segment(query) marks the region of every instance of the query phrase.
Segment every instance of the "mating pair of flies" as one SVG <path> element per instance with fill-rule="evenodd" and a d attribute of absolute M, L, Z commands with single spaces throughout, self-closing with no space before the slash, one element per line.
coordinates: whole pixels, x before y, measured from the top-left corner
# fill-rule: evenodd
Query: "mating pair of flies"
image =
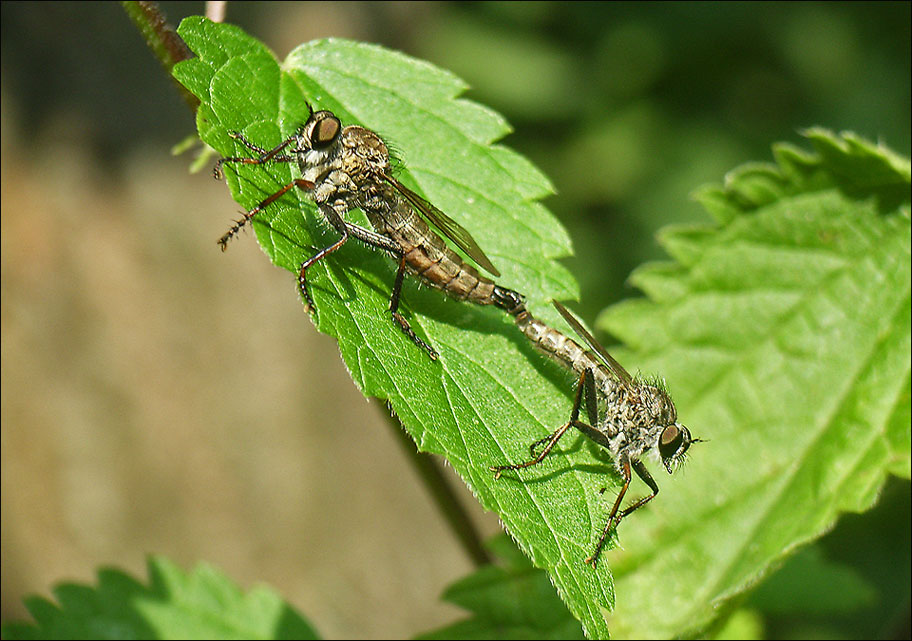
<path fill-rule="evenodd" d="M 328 223 L 339 233 L 340 238 L 302 262 L 297 281 L 309 311 L 315 308 L 307 283 L 307 270 L 353 238 L 388 253 L 399 263 L 388 308 L 392 319 L 409 338 L 434 361 L 439 354 L 415 333 L 405 318 L 398 312 L 404 275 L 408 273 L 455 298 L 501 308 L 512 316 L 518 328 L 539 349 L 573 371 L 579 379 L 569 421 L 530 446 L 530 460 L 522 463 L 493 466 L 491 470 L 499 479 L 503 472 L 534 466 L 544 460 L 568 430 L 575 428 L 609 451 L 624 481 L 593 552 L 585 561 L 594 567 L 609 534 L 622 519 L 654 498 L 660 489 L 640 459 L 649 451 L 657 452 L 669 474 L 681 464 L 690 445 L 698 441 L 678 422 L 674 403 L 660 383 L 642 381 L 630 375 L 558 301 L 553 304 L 590 349 L 586 350 L 571 338 L 533 317 L 524 305 L 524 296 L 487 278 L 446 244 L 445 236 L 480 268 L 497 278 L 500 274 L 466 229 L 393 177 L 388 147 L 375 132 L 357 125 L 343 126 L 339 118 L 328 110 L 315 111 L 308 103 L 309 117 L 296 133 L 269 150 L 258 146 L 239 133 L 230 134 L 257 156 L 220 158 L 213 173 L 219 178 L 227 164 L 260 165 L 275 163 L 295 163 L 301 175 L 246 212 L 218 242 L 222 248 L 255 216 L 294 188 L 306 191 Z M 634 471 L 653 493 L 621 510 L 621 505 Z M 353 209 L 362 209 L 374 229 L 368 229 L 345 221 L 344 214 Z M 588 422 L 579 418 L 583 408 Z"/>

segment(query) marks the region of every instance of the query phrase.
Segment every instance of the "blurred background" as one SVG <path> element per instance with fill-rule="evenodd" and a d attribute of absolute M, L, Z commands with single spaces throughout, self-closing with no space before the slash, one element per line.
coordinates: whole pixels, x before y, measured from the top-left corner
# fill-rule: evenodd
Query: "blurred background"
<path fill-rule="evenodd" d="M 383 418 L 383 408 L 366 402 L 351 383 L 332 340 L 314 332 L 295 293 L 294 277 L 270 265 L 249 234 L 223 255 L 215 243 L 238 211 L 224 184 L 188 171 L 189 156 L 172 157 L 169 148 L 195 130 L 192 115 L 117 3 L 2 3 L 2 181 L 2 619 L 26 617 L 21 598 L 64 580 L 92 581 L 99 565 L 116 565 L 144 578 L 146 553 L 164 554 L 187 568 L 205 559 L 246 587 L 264 581 L 277 589 L 328 637 L 405 637 L 448 623 L 462 614 L 437 600 L 444 588 L 474 567 L 439 514 Z M 799 129 L 815 125 L 858 133 L 910 155 L 910 3 L 773 4 L 519 3 L 344 3 L 229 3 L 226 18 L 267 43 L 280 59 L 301 42 L 329 35 L 376 42 L 449 68 L 472 86 L 467 96 L 501 111 L 516 130 L 504 142 L 530 157 L 553 181 L 558 194 L 546 203 L 569 230 L 577 253 L 566 261 L 582 285 L 581 315 L 591 322 L 606 305 L 638 293 L 625 283 L 632 268 L 664 257 L 653 236 L 664 224 L 711 222 L 689 194 L 743 162 L 771 159 L 770 144 L 782 140 L 803 145 Z M 796 557 L 741 603 L 747 626 L 759 638 L 909 638 L 910 490 L 908 482 L 892 481 L 875 511 L 843 517 L 834 531 Z M 500 531 L 496 516 L 483 513 L 458 479 L 450 477 L 485 537 Z M 187 15 L 204 13 L 203 3 L 161 3 L 173 26 Z"/>

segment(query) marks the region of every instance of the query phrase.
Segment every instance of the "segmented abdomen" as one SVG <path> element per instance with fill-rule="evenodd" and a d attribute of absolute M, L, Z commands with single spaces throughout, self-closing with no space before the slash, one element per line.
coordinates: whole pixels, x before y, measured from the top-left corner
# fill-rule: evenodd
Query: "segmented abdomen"
<path fill-rule="evenodd" d="M 380 216 L 386 233 L 399 244 L 404 253 L 407 266 L 430 285 L 443 291 L 460 300 L 467 300 L 481 305 L 496 304 L 493 295 L 495 285 L 492 281 L 480 275 L 478 271 L 447 246 L 440 236 L 404 202 L 397 198 L 398 204 L 396 210 L 385 216 Z M 373 224 L 377 226 L 369 212 L 367 212 Z"/>
<path fill-rule="evenodd" d="M 602 379 L 603 367 L 592 352 L 586 350 L 572 339 L 535 318 L 527 310 L 523 309 L 515 314 L 516 324 L 530 341 L 540 350 L 550 356 L 554 357 L 579 374 L 588 369 L 599 379 Z"/>

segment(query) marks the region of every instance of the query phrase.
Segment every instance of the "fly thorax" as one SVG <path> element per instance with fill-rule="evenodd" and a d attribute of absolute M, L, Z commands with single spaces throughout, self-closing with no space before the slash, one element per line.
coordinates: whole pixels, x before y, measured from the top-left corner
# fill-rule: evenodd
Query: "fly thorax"
<path fill-rule="evenodd" d="M 642 385 L 637 388 L 636 402 L 631 403 L 629 435 L 631 436 L 628 451 L 632 458 L 638 458 L 645 453 L 657 447 L 664 431 L 668 425 L 674 425 L 676 421 L 676 411 L 672 400 L 664 390 L 654 385 Z"/>
<path fill-rule="evenodd" d="M 630 421 L 628 405 L 624 388 L 609 374 L 603 370 L 592 370 L 596 377 L 596 385 L 597 389 L 599 428 L 608 438 L 612 444 L 612 451 L 616 454 L 618 450 L 624 449 L 626 442 L 626 435 Z"/>
<path fill-rule="evenodd" d="M 360 187 L 368 183 L 375 184 L 379 176 L 389 174 L 390 170 L 388 149 L 380 137 L 372 131 L 356 126 L 349 126 L 343 130 L 341 139 L 342 151 L 342 170 L 350 175 L 354 182 Z"/>
<path fill-rule="evenodd" d="M 624 385 L 612 378 L 603 380 L 601 396 L 604 400 L 604 415 L 600 427 L 609 439 L 612 451 L 631 460 L 638 460 L 641 455 L 656 445 L 666 424 L 662 418 L 667 412 L 666 405 L 658 397 L 658 393 L 667 398 L 661 390 L 647 385 Z"/>
<path fill-rule="evenodd" d="M 332 203 L 338 200 L 343 200 L 346 204 L 345 210 L 357 206 L 352 202 L 356 193 L 356 187 L 348 174 L 340 169 L 332 169 L 322 177 L 321 181 L 317 183 L 313 191 L 313 197 L 316 202 L 320 204 Z"/>
<path fill-rule="evenodd" d="M 617 417 L 626 421 L 629 420 L 630 406 L 631 402 L 630 395 L 627 389 L 622 385 L 609 373 L 605 369 L 597 371 L 597 386 L 601 393 L 598 395 L 603 406 L 604 413 L 609 417 Z"/>
<path fill-rule="evenodd" d="M 669 395 L 660 387 L 653 385 L 646 385 L 642 387 L 642 396 L 648 421 L 658 425 L 665 426 L 674 424 L 677 419 L 675 406 Z"/>

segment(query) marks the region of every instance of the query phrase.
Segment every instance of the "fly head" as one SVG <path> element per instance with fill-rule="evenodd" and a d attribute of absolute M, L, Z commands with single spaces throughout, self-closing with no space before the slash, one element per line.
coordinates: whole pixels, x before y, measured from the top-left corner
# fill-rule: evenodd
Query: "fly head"
<path fill-rule="evenodd" d="M 658 449 L 663 463 L 668 473 L 671 474 L 678 467 L 683 464 L 687 452 L 692 443 L 699 442 L 702 440 L 692 438 L 690 431 L 684 426 L 676 423 L 669 425 L 663 430 L 659 440 Z"/>
<path fill-rule="evenodd" d="M 327 110 L 320 110 L 311 114 L 301 131 L 301 137 L 306 149 L 317 151 L 325 151 L 337 141 L 342 130 L 341 122 L 333 113 Z"/>
<path fill-rule="evenodd" d="M 676 409 L 673 401 L 661 384 L 646 385 L 649 411 L 655 425 L 665 426 L 660 433 L 658 441 L 658 451 L 664 466 L 670 475 L 676 468 L 683 464 L 686 453 L 692 443 L 701 440 L 692 438 L 690 431 L 685 426 L 678 424 Z"/>

